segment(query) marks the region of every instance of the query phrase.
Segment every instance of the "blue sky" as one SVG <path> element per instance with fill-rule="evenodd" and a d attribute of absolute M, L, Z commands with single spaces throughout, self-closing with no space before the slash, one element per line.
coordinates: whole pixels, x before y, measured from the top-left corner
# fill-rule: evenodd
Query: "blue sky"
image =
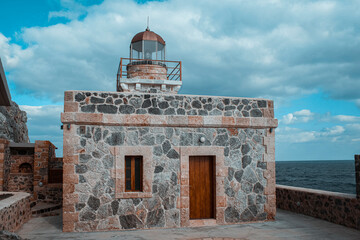
<path fill-rule="evenodd" d="M 275 100 L 275 114 L 280 126 L 276 129 L 276 160 L 320 160 L 353 159 L 353 155 L 360 153 L 360 27 L 360 1 L 305 1 L 258 0 L 250 1 L 231 0 L 217 1 L 200 1 L 177 0 L 163 1 L 101 0 L 45 0 L 39 1 L 9 0 L 0 2 L 0 56 L 4 65 L 13 100 L 28 112 L 28 126 L 31 141 L 42 139 L 51 140 L 59 149 L 57 153 L 61 156 L 62 136 L 60 117 L 64 90 L 91 90 L 114 91 L 119 57 L 128 57 L 128 48 L 132 36 L 146 28 L 146 18 L 150 15 L 150 28 L 162 36 L 167 44 L 167 59 L 183 61 L 183 87 L 180 93 L 244 97 L 263 97 Z"/>

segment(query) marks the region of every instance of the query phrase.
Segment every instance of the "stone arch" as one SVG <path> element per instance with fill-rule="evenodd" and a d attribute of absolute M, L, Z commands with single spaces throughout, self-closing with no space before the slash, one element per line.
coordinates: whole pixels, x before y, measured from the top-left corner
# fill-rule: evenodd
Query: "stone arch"
<path fill-rule="evenodd" d="M 33 171 L 32 172 L 32 168 L 31 164 L 27 163 L 22 163 L 19 167 L 19 173 L 32 173 Z"/>

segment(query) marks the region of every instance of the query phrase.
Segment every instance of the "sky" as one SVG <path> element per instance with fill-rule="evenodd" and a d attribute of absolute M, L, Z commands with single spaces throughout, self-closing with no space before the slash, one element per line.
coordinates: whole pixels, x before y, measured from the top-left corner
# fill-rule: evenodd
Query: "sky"
<path fill-rule="evenodd" d="M 354 160 L 354 154 L 360 154 L 360 1 L 338 0 L 316 1 L 304 0 L 290 1 L 274 0 L 264 1 L 226 0 L 220 1 L 198 0 L 141 1 L 127 0 L 0 0 L 0 52 L 12 98 L 28 114 L 29 140 L 50 140 L 58 147 L 57 155 L 62 156 L 62 135 L 60 114 L 63 110 L 63 96 L 65 90 L 83 90 L 116 91 L 116 74 L 120 57 L 129 57 L 129 44 L 135 34 L 145 30 L 147 17 L 150 16 L 150 29 L 161 35 L 167 43 L 167 60 L 181 60 L 183 65 L 183 86 L 180 94 L 273 98 L 275 105 L 275 117 L 280 121 L 276 132 L 276 161 L 305 160 Z"/>

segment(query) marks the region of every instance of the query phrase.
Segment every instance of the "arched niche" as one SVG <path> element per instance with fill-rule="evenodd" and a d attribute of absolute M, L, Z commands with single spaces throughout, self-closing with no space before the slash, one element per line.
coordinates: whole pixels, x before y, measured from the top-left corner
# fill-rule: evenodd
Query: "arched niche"
<path fill-rule="evenodd" d="M 19 173 L 32 173 L 33 171 L 32 172 L 32 168 L 31 164 L 27 163 L 22 163 L 19 167 Z"/>

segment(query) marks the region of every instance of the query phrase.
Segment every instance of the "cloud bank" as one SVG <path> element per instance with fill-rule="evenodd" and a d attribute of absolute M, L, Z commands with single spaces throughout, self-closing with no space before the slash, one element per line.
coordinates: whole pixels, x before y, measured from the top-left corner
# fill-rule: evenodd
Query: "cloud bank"
<path fill-rule="evenodd" d="M 28 123 L 31 140 L 49 139 L 62 149 L 62 137 L 60 118 L 64 90 L 86 90 L 115 91 L 116 75 L 120 57 L 129 57 L 129 45 L 133 36 L 146 28 L 146 18 L 150 15 L 150 28 L 162 36 L 167 44 L 167 60 L 181 60 L 183 64 L 183 94 L 194 94 L 274 98 L 277 107 L 290 103 L 292 99 L 300 99 L 306 94 L 322 93 L 331 98 L 354 102 L 360 109 L 360 64 L 360 10 L 359 1 L 322 0 L 316 1 L 305 0 L 295 1 L 273 0 L 269 1 L 255 0 L 193 1 L 187 0 L 153 1 L 142 4 L 129 0 L 92 0 L 96 5 L 87 6 L 89 1 L 79 0 L 60 0 L 63 10 L 48 13 L 49 21 L 53 19 L 64 19 L 63 23 L 41 27 L 24 28 L 10 37 L 0 32 L 0 56 L 7 72 L 7 79 L 15 88 L 14 94 L 28 94 L 37 99 L 49 99 L 57 105 L 35 106 L 22 105 L 22 109 L 27 111 L 29 119 Z M 287 111 L 278 117 L 280 121 L 276 134 L 278 159 L 290 159 L 289 155 L 306 156 L 321 159 L 332 157 L 336 159 L 353 154 L 358 147 L 360 139 L 360 117 L 348 112 L 320 113 L 310 105 L 299 109 Z"/>
<path fill-rule="evenodd" d="M 35 96 L 47 97 L 58 103 L 62 100 L 64 90 L 75 89 L 102 90 L 115 90 L 115 78 L 120 57 L 128 57 L 128 49 L 131 37 L 146 28 L 146 17 L 150 15 L 150 28 L 161 35 L 167 43 L 167 59 L 183 61 L 183 93 L 256 97 L 268 97 L 280 100 L 295 98 L 322 90 L 332 98 L 349 100 L 359 104 L 360 74 L 360 28 L 358 24 L 360 16 L 358 1 L 259 1 L 204 1 L 176 0 L 138 4 L 132 1 L 105 0 L 102 4 L 86 7 L 74 1 L 65 1 L 65 7 L 63 11 L 49 13 L 49 18 L 68 18 L 68 23 L 41 27 L 24 28 L 17 35 L 18 41 L 0 33 L 0 55 L 9 73 L 8 77 L 16 86 L 18 92 L 29 92 Z"/>

